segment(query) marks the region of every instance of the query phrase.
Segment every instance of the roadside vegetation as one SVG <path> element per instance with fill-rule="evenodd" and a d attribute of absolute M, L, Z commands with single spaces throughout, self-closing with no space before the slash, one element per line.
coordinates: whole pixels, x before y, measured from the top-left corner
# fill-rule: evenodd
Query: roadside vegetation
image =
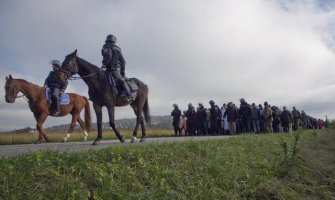
<path fill-rule="evenodd" d="M 300 131 L 293 134 L 275 134 L 245 135 L 223 139 L 204 141 L 192 141 L 186 142 L 110 147 L 106 149 L 77 153 L 61 153 L 50 151 L 44 151 L 7 158 L 0 158 L 0 199 L 94 199 L 98 200 L 115 199 L 295 199 L 335 199 L 335 127 L 322 130 L 312 130 Z"/>
<path fill-rule="evenodd" d="M 19 144 L 30 144 L 35 142 L 38 138 L 38 132 L 22 132 L 20 133 L 4 133 L 0 134 L 0 145 Z M 173 130 L 161 129 L 149 129 L 145 131 L 147 132 L 147 137 L 166 137 L 174 135 Z M 53 131 L 51 132 L 46 132 L 50 142 L 61 142 L 67 133 L 63 131 Z M 68 140 L 68 142 L 76 142 L 83 141 L 84 136 L 82 131 L 74 131 Z M 117 139 L 117 138 L 112 130 L 103 130 L 103 140 Z M 92 141 L 97 137 L 97 130 L 92 130 L 89 135 L 87 140 Z M 132 130 L 121 130 L 121 132 L 126 138 L 130 138 L 132 135 Z M 137 137 L 140 138 L 141 136 L 141 131 L 138 131 Z"/>

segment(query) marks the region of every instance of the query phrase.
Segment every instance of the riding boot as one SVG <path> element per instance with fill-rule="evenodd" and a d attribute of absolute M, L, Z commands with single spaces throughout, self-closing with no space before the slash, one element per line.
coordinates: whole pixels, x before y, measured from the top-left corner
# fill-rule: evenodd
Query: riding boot
<path fill-rule="evenodd" d="M 55 115 L 57 111 L 57 100 L 53 98 L 52 101 L 50 112 L 51 115 Z"/>
<path fill-rule="evenodd" d="M 52 102 L 51 109 L 51 115 L 56 115 L 59 113 L 58 109 L 59 111 L 59 98 L 60 100 L 59 95 L 59 88 L 51 88 L 51 98 Z"/>
<path fill-rule="evenodd" d="M 58 99 L 55 103 L 55 110 L 54 115 L 58 115 L 59 113 L 59 101 Z"/>
<path fill-rule="evenodd" d="M 130 89 L 126 83 L 125 81 L 121 81 L 122 85 L 122 87 L 123 87 L 126 94 L 127 100 L 128 101 L 129 101 L 133 100 L 130 93 Z"/>

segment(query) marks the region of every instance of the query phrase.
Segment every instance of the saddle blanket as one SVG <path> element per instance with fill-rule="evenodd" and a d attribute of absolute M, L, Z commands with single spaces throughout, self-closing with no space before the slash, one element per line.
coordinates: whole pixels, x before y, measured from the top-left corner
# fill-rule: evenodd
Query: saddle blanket
<path fill-rule="evenodd" d="M 70 103 L 70 99 L 68 94 L 67 93 L 63 93 L 60 98 L 60 101 L 59 105 L 66 105 Z M 48 87 L 46 90 L 46 95 L 45 93 L 46 98 L 49 103 L 52 103 L 50 90 Z"/>
<path fill-rule="evenodd" d="M 133 98 L 135 98 L 137 94 L 137 91 L 132 92 L 132 90 L 130 96 Z M 126 95 L 125 91 L 121 91 L 123 92 L 119 93 L 120 96 L 125 97 L 126 97 Z"/>

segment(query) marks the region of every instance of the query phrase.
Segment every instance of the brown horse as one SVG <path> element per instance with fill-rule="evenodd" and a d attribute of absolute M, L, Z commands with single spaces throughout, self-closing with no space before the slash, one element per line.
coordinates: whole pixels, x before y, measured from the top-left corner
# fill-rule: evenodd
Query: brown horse
<path fill-rule="evenodd" d="M 39 132 L 39 137 L 36 143 L 40 143 L 43 141 L 43 137 L 48 143 L 49 141 L 42 127 L 43 124 L 49 115 L 52 116 L 49 111 L 50 105 L 45 96 L 46 92 L 46 88 L 34 84 L 22 79 L 14 79 L 10 74 L 9 77 L 6 77 L 5 90 L 5 98 L 7 103 L 14 103 L 16 98 L 18 98 L 18 93 L 20 92 L 27 98 L 30 109 L 33 113 L 37 123 L 36 127 Z M 91 127 L 91 118 L 89 102 L 87 98 L 74 93 L 68 93 L 70 99 L 70 103 L 66 105 L 60 105 L 60 111 L 59 115 L 53 117 L 61 117 L 70 114 L 72 115 L 71 125 L 63 141 L 66 142 L 74 128 L 77 122 L 79 123 L 84 132 L 84 141 L 86 141 L 89 132 Z M 80 118 L 80 113 L 85 106 L 85 122 Z"/>

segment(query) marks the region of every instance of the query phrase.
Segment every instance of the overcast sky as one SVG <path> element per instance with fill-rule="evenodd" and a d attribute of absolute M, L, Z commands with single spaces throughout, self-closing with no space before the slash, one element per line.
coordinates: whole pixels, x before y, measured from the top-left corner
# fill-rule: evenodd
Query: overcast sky
<path fill-rule="evenodd" d="M 0 2 L 0 77 L 2 81 L 0 107 L 0 131 L 28 127 L 35 127 L 35 120 L 24 99 L 19 99 L 13 104 L 5 103 L 4 92 L 5 75 L 12 74 L 14 78 L 22 78 L 41 86 L 52 67 L 47 63 L 52 59 L 63 60 L 66 55 L 78 48 L 78 56 L 100 67 L 102 58 L 100 51 L 107 34 L 114 34 L 126 60 L 126 73 L 128 77 L 137 77 L 149 86 L 149 102 L 152 115 L 169 115 L 172 109 L 172 104 L 177 103 L 181 109 L 185 110 L 190 102 L 196 105 L 201 101 L 208 108 L 208 101 L 212 99 L 219 105 L 231 101 L 238 104 L 241 97 L 249 103 L 262 103 L 267 100 L 271 105 L 286 106 L 290 109 L 294 106 L 312 116 L 335 119 L 335 66 L 335 2 L 330 0 L 168 0 L 164 1 L 150 0 L 133 1 L 127 0 L 70 0 L 32 0 L 26 1 L 13 0 Z M 87 86 L 82 80 L 69 81 L 68 92 L 74 92 L 87 96 Z M 70 122 L 70 117 L 58 118 L 49 117 L 45 123 L 46 127 Z M 134 117 L 130 106 L 116 109 L 116 118 Z M 103 121 L 109 120 L 105 113 Z"/>

